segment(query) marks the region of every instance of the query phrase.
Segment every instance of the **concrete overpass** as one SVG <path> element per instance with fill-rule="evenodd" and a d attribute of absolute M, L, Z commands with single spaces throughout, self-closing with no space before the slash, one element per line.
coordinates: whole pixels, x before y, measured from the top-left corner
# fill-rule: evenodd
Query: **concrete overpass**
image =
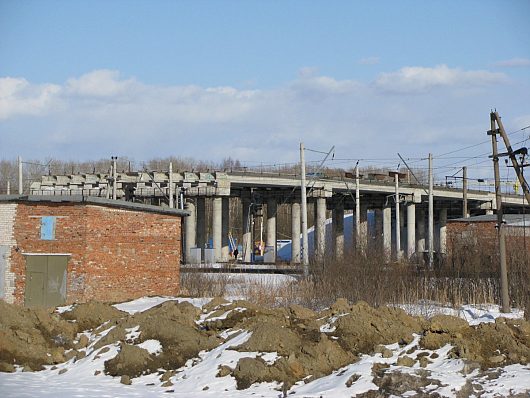
<path fill-rule="evenodd" d="M 29 193 L 33 195 L 77 195 L 111 197 L 114 186 L 117 199 L 169 206 L 178 206 L 187 209 L 191 215 L 185 220 L 184 245 L 186 261 L 195 261 L 207 255 L 209 261 L 222 262 L 229 260 L 229 233 L 232 222 L 229 209 L 230 201 L 237 197 L 241 204 L 242 223 L 243 261 L 250 262 L 253 245 L 253 219 L 266 209 L 266 245 L 265 262 L 276 262 L 276 214 L 279 206 L 291 206 L 292 263 L 300 263 L 300 176 L 275 173 L 237 172 L 161 172 L 116 173 L 116 182 L 111 174 L 83 174 L 42 176 L 41 181 L 32 182 Z M 374 237 L 388 256 L 404 253 L 408 256 L 424 252 L 427 246 L 426 219 L 428 196 L 427 186 L 409 184 L 404 178 L 399 185 L 399 205 L 395 203 L 395 184 L 392 178 L 380 174 L 366 175 L 359 178 L 357 196 L 357 180 L 347 173 L 338 173 L 334 176 L 308 175 L 307 197 L 314 210 L 315 228 L 315 256 L 343 256 L 345 250 L 364 248 Z M 435 205 L 436 239 L 435 246 L 439 252 L 445 251 L 445 225 L 447 218 L 463 217 L 463 190 L 435 185 L 433 192 Z M 492 192 L 469 190 L 466 195 L 469 215 L 491 213 L 495 207 L 495 196 Z M 353 242 L 344 242 L 344 211 L 359 211 L 359 223 Z M 504 212 L 521 212 L 525 204 L 523 195 L 503 195 Z M 208 240 L 206 234 L 206 201 L 211 201 L 213 250 L 204 251 Z M 331 244 L 325 240 L 326 211 L 331 211 L 333 223 Z M 373 214 L 375 223 L 368 229 L 368 212 Z"/>

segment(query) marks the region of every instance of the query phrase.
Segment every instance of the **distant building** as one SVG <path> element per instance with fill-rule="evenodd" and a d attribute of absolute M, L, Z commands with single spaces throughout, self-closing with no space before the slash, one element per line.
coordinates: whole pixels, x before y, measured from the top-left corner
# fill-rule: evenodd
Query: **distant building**
<path fill-rule="evenodd" d="M 447 244 L 448 254 L 453 253 L 457 250 L 466 250 L 473 247 L 476 250 L 480 250 L 481 254 L 491 255 L 496 254 L 498 250 L 497 233 L 497 215 L 492 214 L 490 215 L 483 215 L 465 218 L 452 219 L 447 221 Z M 504 214 L 503 217 L 505 227 L 507 247 L 522 250 L 526 247 L 526 251 L 530 249 L 530 214 Z"/>
<path fill-rule="evenodd" d="M 185 211 L 129 202 L 90 197 L 72 196 L 30 196 L 0 195 L 0 297 L 8 302 L 33 307 L 48 307 L 91 300 L 108 301 L 121 301 L 148 295 L 176 295 L 179 291 L 179 274 L 182 250 L 182 217 L 188 215 Z"/>

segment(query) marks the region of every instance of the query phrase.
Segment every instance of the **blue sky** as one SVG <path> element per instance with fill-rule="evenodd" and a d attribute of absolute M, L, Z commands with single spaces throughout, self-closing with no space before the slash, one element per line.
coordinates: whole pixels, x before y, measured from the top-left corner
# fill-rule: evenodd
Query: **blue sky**
<path fill-rule="evenodd" d="M 497 106 L 509 129 L 518 129 L 530 124 L 530 1 L 93 1 L 0 1 L 0 158 L 11 158 L 20 153 L 26 157 L 103 158 L 115 153 L 137 159 L 175 155 L 215 161 L 229 156 L 262 162 L 296 160 L 296 144 L 303 139 L 310 147 L 327 148 L 335 144 L 342 157 L 395 157 L 398 149 L 413 158 L 431 152 L 443 152 L 483 140 L 490 108 Z M 167 144 L 153 147 L 152 140 Z"/>

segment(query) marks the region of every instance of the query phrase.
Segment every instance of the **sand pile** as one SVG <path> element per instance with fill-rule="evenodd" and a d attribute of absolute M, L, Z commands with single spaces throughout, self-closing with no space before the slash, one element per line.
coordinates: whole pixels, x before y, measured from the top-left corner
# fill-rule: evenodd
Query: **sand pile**
<path fill-rule="evenodd" d="M 455 358 L 462 358 L 473 367 L 483 369 L 515 363 L 527 364 L 530 359 L 530 322 L 499 318 L 493 323 L 470 326 L 463 319 L 447 316 L 435 316 L 429 320 L 408 315 L 402 310 L 388 307 L 374 308 L 363 302 L 352 304 L 340 299 L 328 309 L 318 313 L 296 305 L 285 308 L 266 308 L 244 301 L 229 302 L 216 298 L 201 309 L 185 302 L 168 301 L 143 312 L 131 315 L 106 304 L 98 303 L 81 304 L 60 315 L 42 310 L 29 310 L 0 302 L 0 371 L 14 371 L 14 364 L 23 366 L 28 370 L 40 370 L 42 366 L 91 355 L 96 356 L 110 346 L 119 347 L 119 354 L 105 362 L 105 373 L 130 379 L 143 374 L 160 372 L 162 382 L 171 384 L 171 378 L 188 360 L 198 358 L 200 351 L 214 349 L 241 331 L 252 332 L 247 340 L 231 349 L 243 353 L 255 353 L 232 364 L 221 365 L 217 371 L 219 377 L 234 376 L 238 388 L 245 389 L 257 382 L 278 381 L 287 389 L 300 380 L 309 381 L 326 375 L 356 361 L 363 354 L 379 353 L 390 362 L 376 366 L 374 380 L 383 392 L 398 394 L 395 379 L 401 379 L 400 384 L 420 387 L 431 382 L 426 371 L 424 376 L 401 375 L 385 372 L 390 365 L 410 367 L 423 371 L 435 357 L 433 352 L 449 344 L 453 346 L 450 355 Z M 398 357 L 386 345 L 397 343 L 403 347 L 418 344 Z"/>

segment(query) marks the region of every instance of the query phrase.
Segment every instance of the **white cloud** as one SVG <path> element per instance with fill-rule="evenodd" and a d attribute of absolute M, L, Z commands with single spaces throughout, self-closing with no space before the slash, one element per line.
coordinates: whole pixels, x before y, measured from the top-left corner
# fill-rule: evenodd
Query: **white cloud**
<path fill-rule="evenodd" d="M 49 110 L 53 103 L 56 96 L 61 90 L 60 86 L 51 84 L 31 85 L 26 79 L 20 78 L 5 77 L 0 79 L 0 120 L 19 115 L 36 115 L 41 114 Z"/>
<path fill-rule="evenodd" d="M 125 93 L 128 89 L 139 86 L 134 79 L 120 80 L 120 75 L 119 71 L 109 70 L 96 70 L 89 73 L 85 74 L 78 78 L 69 79 L 66 84 L 66 88 L 69 93 L 90 97 L 113 97 Z"/>
<path fill-rule="evenodd" d="M 26 158 L 52 156 L 58 157 L 95 158 L 117 154 L 141 160 L 171 155 L 217 161 L 229 156 L 245 161 L 270 163 L 296 161 L 298 143 L 303 140 L 308 147 L 328 149 L 332 144 L 337 146 L 337 158 L 372 157 L 395 157 L 396 151 L 408 155 L 442 152 L 484 140 L 483 134 L 489 121 L 489 108 L 510 109 L 512 122 L 517 116 L 529 114 L 524 105 L 530 103 L 530 90 L 521 85 L 494 85 L 507 79 L 503 76 L 484 71 L 463 71 L 445 67 L 429 68 L 403 68 L 372 83 L 338 79 L 311 72 L 279 88 L 263 90 L 249 90 L 226 86 L 211 87 L 150 85 L 129 77 L 123 77 L 116 71 L 100 70 L 69 79 L 62 85 L 33 84 L 22 78 L 0 78 L 0 146 L 5 152 L 0 156 L 9 157 L 19 153 Z M 407 95 L 413 90 L 421 92 L 438 86 L 446 87 L 432 95 Z M 467 90 L 471 84 L 480 86 L 482 90 Z M 462 87 L 466 89 L 467 95 L 459 95 Z M 508 129 L 515 127 L 505 119 Z M 451 113 L 451 124 L 447 120 L 447 113 Z"/>
<path fill-rule="evenodd" d="M 426 92 L 433 88 L 438 87 L 450 86 L 455 87 L 468 87 L 488 85 L 507 82 L 508 78 L 505 74 L 483 70 L 475 70 L 467 71 L 457 68 L 450 68 L 446 65 L 439 65 L 433 68 L 425 67 L 405 67 L 395 72 L 383 73 L 376 79 L 375 84 L 381 90 L 400 93 L 419 93 Z"/>
<path fill-rule="evenodd" d="M 508 68 L 515 67 L 530 67 L 530 59 L 526 58 L 513 58 L 511 59 L 505 60 L 495 63 L 495 66 L 500 67 L 510 67 Z"/>
<path fill-rule="evenodd" d="M 374 65 L 379 64 L 381 58 L 373 56 L 372 57 L 368 57 L 362 58 L 358 61 L 359 64 L 364 65 Z"/>

